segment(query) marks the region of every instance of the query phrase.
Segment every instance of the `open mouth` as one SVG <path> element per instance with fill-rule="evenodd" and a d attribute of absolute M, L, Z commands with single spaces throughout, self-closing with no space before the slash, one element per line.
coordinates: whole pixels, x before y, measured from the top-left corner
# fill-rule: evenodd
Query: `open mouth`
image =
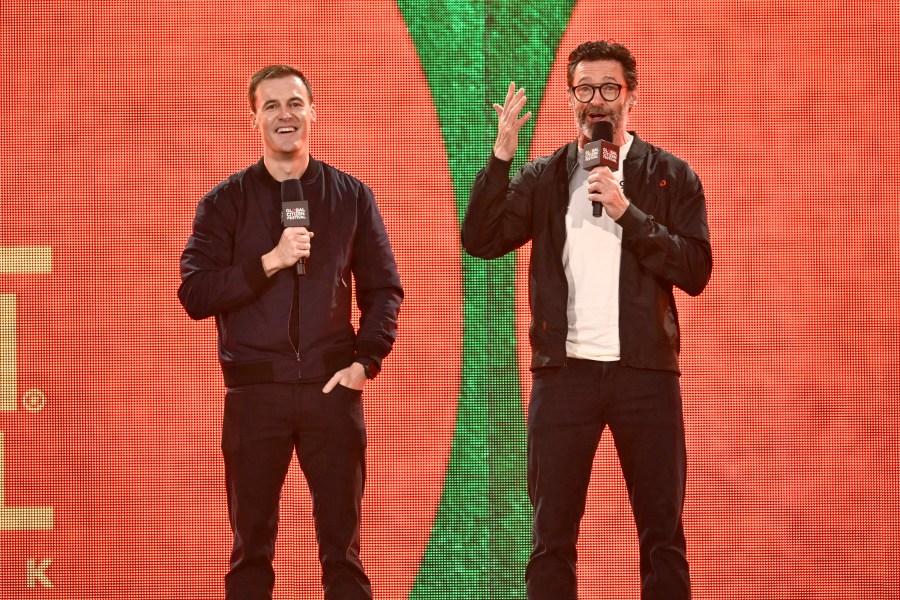
<path fill-rule="evenodd" d="M 276 133 L 292 133 L 296 131 L 296 127 L 282 126 L 284 127 L 279 127 L 276 129 Z"/>

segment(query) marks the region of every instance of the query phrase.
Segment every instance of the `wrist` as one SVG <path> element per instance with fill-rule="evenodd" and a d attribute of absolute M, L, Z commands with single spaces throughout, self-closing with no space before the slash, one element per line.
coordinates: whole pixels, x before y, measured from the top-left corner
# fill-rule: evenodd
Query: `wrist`
<path fill-rule="evenodd" d="M 283 268 L 280 264 L 274 250 L 266 254 L 262 255 L 261 260 L 262 266 L 267 277 L 270 277 Z"/>
<path fill-rule="evenodd" d="M 354 361 L 362 366 L 367 379 L 374 379 L 380 371 L 380 365 L 378 361 L 371 357 L 357 357 Z"/>
<path fill-rule="evenodd" d="M 498 148 L 496 145 L 493 149 L 494 156 L 502 161 L 506 162 L 510 162 L 514 159 L 515 151 L 514 149 L 511 153 L 509 151 L 503 148 Z"/>

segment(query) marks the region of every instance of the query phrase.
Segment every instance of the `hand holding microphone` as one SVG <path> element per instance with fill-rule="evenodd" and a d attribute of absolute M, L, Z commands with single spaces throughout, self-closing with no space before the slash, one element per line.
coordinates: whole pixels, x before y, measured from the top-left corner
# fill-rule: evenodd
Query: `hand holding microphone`
<path fill-rule="evenodd" d="M 268 277 L 279 270 L 294 265 L 296 274 L 300 276 L 306 275 L 306 259 L 310 256 L 311 242 L 314 233 L 308 230 L 310 223 L 308 201 L 303 200 L 303 192 L 299 179 L 289 179 L 282 182 L 281 187 L 281 216 L 282 224 L 285 228 L 277 245 L 272 251 L 262 257 L 262 263 Z"/>
<path fill-rule="evenodd" d="M 304 200 L 302 187 L 299 179 L 288 179 L 281 182 L 281 195 L 282 203 L 281 218 L 285 231 L 282 235 L 282 239 L 289 238 L 290 257 L 296 255 L 298 259 L 295 265 L 297 276 L 306 275 L 306 259 L 310 253 L 310 243 L 313 233 L 306 230 L 310 225 L 308 201 Z M 296 228 L 304 231 L 288 231 Z"/>
<path fill-rule="evenodd" d="M 294 266 L 295 273 L 299 276 L 305 275 L 307 270 L 306 259 L 310 256 L 311 240 L 315 233 L 303 227 L 289 227 L 284 229 L 278 244 L 272 251 L 273 259 L 271 273 L 267 268 L 267 274 L 271 275 L 278 270 Z"/>
<path fill-rule="evenodd" d="M 619 196 L 623 201 L 622 211 L 614 210 L 615 214 L 609 213 L 609 206 L 606 211 L 614 220 L 621 216 L 628 204 L 622 193 L 618 181 L 611 173 L 619 169 L 619 146 L 612 143 L 613 133 L 613 124 L 605 120 L 594 123 L 592 131 L 592 141 L 586 144 L 584 148 L 584 169 L 592 172 L 588 178 L 588 195 L 603 195 L 607 193 L 612 197 Z M 602 217 L 603 203 L 592 199 L 593 217 Z M 600 166 L 605 166 L 609 169 L 593 171 Z"/>

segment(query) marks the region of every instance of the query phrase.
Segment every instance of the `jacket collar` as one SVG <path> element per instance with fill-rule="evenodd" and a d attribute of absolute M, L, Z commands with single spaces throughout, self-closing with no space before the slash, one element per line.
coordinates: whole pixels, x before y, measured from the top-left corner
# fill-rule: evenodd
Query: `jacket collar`
<path fill-rule="evenodd" d="M 251 170 L 261 183 L 267 187 L 274 190 L 280 190 L 281 183 L 274 178 L 265 167 L 264 160 L 261 156 L 258 162 L 250 167 Z M 309 163 L 306 169 L 300 178 L 300 182 L 307 183 L 313 181 L 322 171 L 322 163 L 310 156 Z"/>

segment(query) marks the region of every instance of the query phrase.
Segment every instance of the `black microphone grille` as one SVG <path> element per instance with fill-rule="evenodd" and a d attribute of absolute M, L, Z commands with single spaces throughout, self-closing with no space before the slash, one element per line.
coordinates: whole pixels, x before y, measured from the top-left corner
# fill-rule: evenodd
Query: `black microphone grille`
<path fill-rule="evenodd" d="M 598 121 L 593 124 L 592 133 L 592 141 L 600 141 L 602 140 L 612 142 L 613 127 L 611 122 L 607 121 Z"/>
<path fill-rule="evenodd" d="M 282 201 L 288 202 L 293 201 L 298 201 L 303 199 L 303 193 L 301 184 L 299 179 L 288 179 L 281 182 L 281 193 Z"/>

